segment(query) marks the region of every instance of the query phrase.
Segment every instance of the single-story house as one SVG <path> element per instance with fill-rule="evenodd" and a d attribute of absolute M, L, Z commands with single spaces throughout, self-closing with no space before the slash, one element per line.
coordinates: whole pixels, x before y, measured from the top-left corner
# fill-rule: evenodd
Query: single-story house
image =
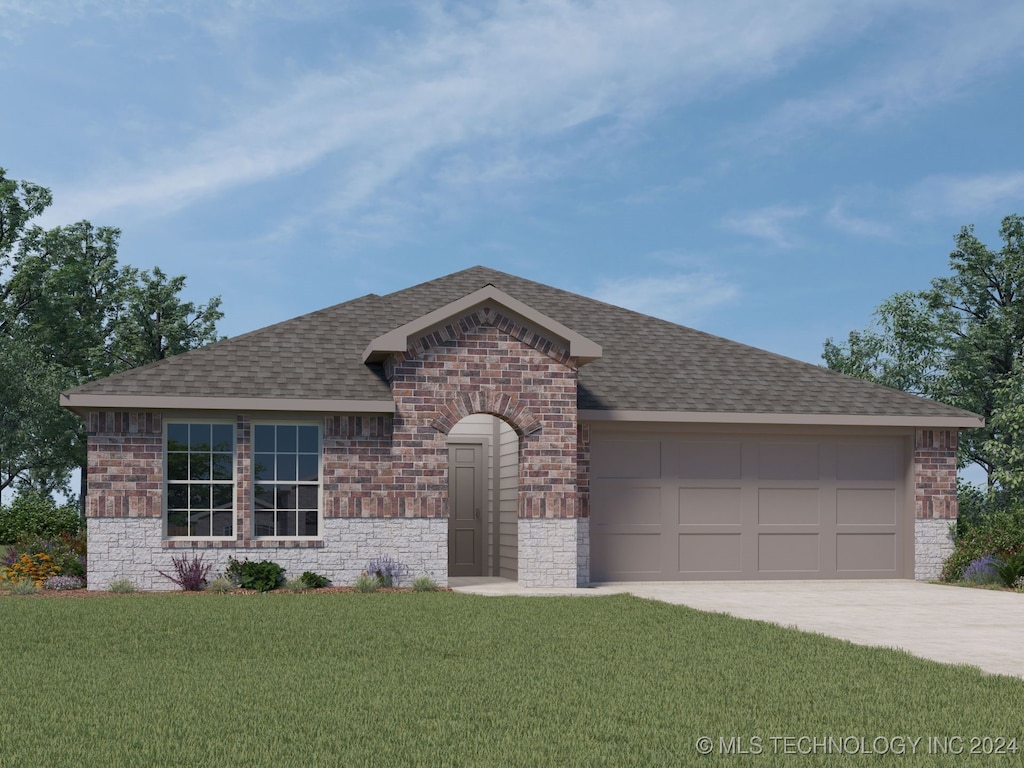
<path fill-rule="evenodd" d="M 229 558 L 274 560 L 294 576 L 311 569 L 341 584 L 352 583 L 372 558 L 385 555 L 402 563 L 410 577 L 504 576 L 528 587 L 569 586 L 612 580 L 934 578 L 950 548 L 949 524 L 957 515 L 956 452 L 959 429 L 982 426 L 977 415 L 491 269 L 476 267 L 383 296 L 372 294 L 67 391 L 61 401 L 87 421 L 89 586 L 101 590 L 116 578 L 130 578 L 141 589 L 170 589 L 171 556 L 194 551 L 221 570 Z"/>

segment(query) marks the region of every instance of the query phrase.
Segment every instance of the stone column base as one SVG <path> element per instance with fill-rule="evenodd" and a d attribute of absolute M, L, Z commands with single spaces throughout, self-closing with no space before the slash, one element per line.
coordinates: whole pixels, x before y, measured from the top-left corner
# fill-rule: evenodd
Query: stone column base
<path fill-rule="evenodd" d="M 955 519 L 916 519 L 915 524 L 915 580 L 929 580 L 938 579 L 941 573 L 944 562 L 953 551 L 953 542 L 950 530 L 951 525 L 955 525 Z"/>

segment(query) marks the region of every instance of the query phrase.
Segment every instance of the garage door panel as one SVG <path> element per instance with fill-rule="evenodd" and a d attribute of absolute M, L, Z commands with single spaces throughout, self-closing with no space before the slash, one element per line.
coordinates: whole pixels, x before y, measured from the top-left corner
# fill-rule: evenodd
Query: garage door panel
<path fill-rule="evenodd" d="M 760 488 L 758 492 L 758 522 L 763 525 L 817 525 L 820 521 L 820 492 L 818 488 Z"/>
<path fill-rule="evenodd" d="M 591 573 L 595 580 L 683 579 L 895 578 L 903 576 L 909 527 L 904 516 L 908 453 L 905 437 L 719 433 L 704 435 L 668 427 L 656 433 L 592 431 L 593 450 L 604 476 L 591 475 Z"/>
<path fill-rule="evenodd" d="M 837 523 L 841 525 L 895 525 L 897 521 L 896 506 L 896 491 L 892 489 L 837 489 Z"/>
<path fill-rule="evenodd" d="M 797 533 L 759 534 L 757 552 L 759 573 L 800 571 L 817 573 L 821 567 L 819 533 Z"/>
<path fill-rule="evenodd" d="M 678 539 L 678 573 L 739 573 L 741 569 L 741 550 L 742 544 L 741 535 L 737 533 L 709 533 L 679 534 Z"/>
<path fill-rule="evenodd" d="M 613 579 L 660 578 L 662 574 L 662 559 L 660 555 L 662 536 L 660 532 L 650 533 L 628 533 L 596 535 L 591 538 L 592 557 L 597 565 L 597 579 Z"/>
<path fill-rule="evenodd" d="M 838 533 L 836 539 L 836 555 L 837 571 L 860 572 L 870 571 L 892 573 L 896 571 L 897 553 L 896 537 L 894 533 Z"/>
<path fill-rule="evenodd" d="M 739 480 L 742 476 L 742 444 L 738 442 L 708 441 L 685 441 L 679 444 L 677 476 L 685 480 Z"/>
<path fill-rule="evenodd" d="M 641 486 L 623 484 L 599 488 L 601 492 L 593 494 L 591 507 L 593 522 L 597 525 L 660 525 L 662 521 L 662 487 L 645 485 Z"/>
<path fill-rule="evenodd" d="M 645 440 L 614 440 L 597 442 L 592 447 L 592 474 L 597 479 L 609 478 L 632 479 L 652 479 L 661 477 L 661 456 L 662 444 L 660 439 L 647 439 Z"/>
<path fill-rule="evenodd" d="M 819 457 L 819 446 L 817 442 L 766 442 L 760 443 L 758 470 L 759 479 L 766 480 L 801 481 L 818 481 L 821 473 Z"/>
<path fill-rule="evenodd" d="M 842 481 L 896 481 L 897 447 L 892 441 L 859 441 L 857 442 L 840 442 L 837 447 L 837 480 Z"/>
<path fill-rule="evenodd" d="M 738 487 L 726 488 L 687 488 L 679 488 L 678 523 L 682 525 L 740 525 L 742 510 L 742 489 Z"/>

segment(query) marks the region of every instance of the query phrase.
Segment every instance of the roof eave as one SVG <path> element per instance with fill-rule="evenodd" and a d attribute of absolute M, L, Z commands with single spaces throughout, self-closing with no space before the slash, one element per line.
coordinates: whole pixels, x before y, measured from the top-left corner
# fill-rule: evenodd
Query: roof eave
<path fill-rule="evenodd" d="M 393 414 L 396 410 L 394 400 L 368 400 L 283 397 L 234 397 L 212 396 L 140 395 L 77 393 L 73 391 L 60 394 L 60 405 L 77 413 L 93 410 L 165 410 L 188 411 L 284 412 Z"/>
<path fill-rule="evenodd" d="M 461 298 L 417 318 L 371 340 L 363 354 L 364 363 L 382 361 L 391 354 L 405 352 L 416 338 L 436 328 L 457 317 L 463 316 L 480 306 L 487 304 L 499 305 L 517 317 L 565 342 L 570 356 L 574 358 L 582 365 L 600 358 L 603 353 L 602 347 L 595 342 L 489 284 Z"/>
<path fill-rule="evenodd" d="M 829 414 L 722 412 L 668 411 L 610 409 L 581 409 L 578 413 L 578 421 L 585 423 L 608 422 L 723 424 L 859 426 L 935 428 L 961 428 L 970 429 L 983 427 L 985 422 L 982 417 L 972 414 L 940 416 L 875 414 Z"/>

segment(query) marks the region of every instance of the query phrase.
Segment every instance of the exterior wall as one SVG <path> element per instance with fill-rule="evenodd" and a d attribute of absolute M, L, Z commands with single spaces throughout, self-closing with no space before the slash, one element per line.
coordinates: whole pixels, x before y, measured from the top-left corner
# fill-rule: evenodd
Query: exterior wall
<path fill-rule="evenodd" d="M 391 356 L 384 366 L 396 402 L 393 449 L 395 476 L 389 495 L 400 501 L 408 517 L 447 517 L 447 432 L 461 419 L 474 413 L 491 413 L 510 423 L 519 435 L 519 517 L 535 519 L 574 519 L 578 513 L 576 485 L 576 393 L 577 373 L 575 361 L 563 347 L 491 309 L 482 308 L 413 342 L 407 352 Z M 524 567 L 520 540 L 520 579 Z"/>
<path fill-rule="evenodd" d="M 518 528 L 519 574 L 518 583 L 524 587 L 576 587 L 578 583 L 578 520 L 559 518 L 520 518 Z"/>
<path fill-rule="evenodd" d="M 933 580 L 939 578 L 945 561 L 953 551 L 953 541 L 950 528 L 955 521 L 947 519 L 935 518 L 937 519 L 916 519 L 915 524 L 915 580 Z"/>
<path fill-rule="evenodd" d="M 915 519 L 936 519 L 955 520 L 958 515 L 957 488 L 957 462 L 958 430 L 940 430 L 916 429 L 913 462 L 914 479 Z"/>
<path fill-rule="evenodd" d="M 517 533 L 518 513 L 518 451 L 519 441 L 515 431 L 502 420 L 499 436 L 499 564 L 498 575 L 504 578 L 518 579 L 518 537 Z"/>
<path fill-rule="evenodd" d="M 163 506 L 163 428 L 161 415 L 157 413 L 97 411 L 90 413 L 86 423 L 88 453 L 86 515 L 90 518 L 155 518 L 161 521 Z"/>
<path fill-rule="evenodd" d="M 398 499 L 389 497 L 386 491 L 394 479 L 396 469 L 392 459 L 392 420 L 390 416 L 329 415 L 324 418 L 323 472 L 324 518 L 363 517 L 406 517 L 406 511 Z"/>
<path fill-rule="evenodd" d="M 940 430 L 916 429 L 914 438 L 913 471 L 915 520 L 915 579 L 925 580 L 938 578 L 944 561 L 954 548 L 948 527 L 958 517 L 957 476 L 957 460 L 958 430 Z"/>
<path fill-rule="evenodd" d="M 337 518 L 324 520 L 324 546 L 313 548 L 277 547 L 245 547 L 196 549 L 194 553 L 213 565 L 211 578 L 225 570 L 229 557 L 254 560 L 270 559 L 284 567 L 290 579 L 309 569 L 326 576 L 337 586 L 352 585 L 370 560 L 381 555 L 389 555 L 409 569 L 403 580 L 406 585 L 419 575 L 428 574 L 441 586 L 447 586 L 447 521 L 438 519 L 390 519 Z M 89 589 L 104 590 L 115 579 L 129 579 L 139 590 L 172 591 L 179 588 L 158 572 L 174 573 L 171 558 L 184 553 L 162 546 L 162 521 L 159 517 L 91 518 L 88 527 Z"/>
<path fill-rule="evenodd" d="M 396 416 L 323 415 L 322 535 L 317 541 L 256 539 L 252 537 L 251 416 L 236 413 L 236 535 L 233 541 L 163 541 L 163 415 L 149 412 L 92 412 L 87 419 L 89 454 L 88 493 L 90 588 L 101 589 L 114 578 L 127 577 L 144 589 L 172 588 L 156 571 L 170 569 L 170 557 L 179 549 L 203 550 L 221 570 L 229 557 L 276 560 L 291 571 L 315 570 L 340 583 L 351 583 L 371 557 L 387 553 L 410 567 L 412 576 L 427 573 L 440 583 L 447 582 L 447 434 L 461 418 L 476 413 L 493 413 L 515 429 L 502 429 L 500 442 L 491 441 L 498 467 L 499 573 L 528 586 L 575 586 L 589 580 L 590 426 L 576 424 L 576 362 L 557 344 L 488 309 L 481 309 L 415 342 L 406 354 L 392 356 L 385 367 L 396 399 Z M 947 527 L 957 516 L 956 479 L 957 430 L 916 429 L 912 458 L 915 519 L 915 578 L 935 578 L 952 547 Z"/>
<path fill-rule="evenodd" d="M 590 580 L 589 574 L 590 552 L 590 535 L 589 518 L 582 517 L 577 519 L 577 586 L 583 587 L 588 585 Z"/>

